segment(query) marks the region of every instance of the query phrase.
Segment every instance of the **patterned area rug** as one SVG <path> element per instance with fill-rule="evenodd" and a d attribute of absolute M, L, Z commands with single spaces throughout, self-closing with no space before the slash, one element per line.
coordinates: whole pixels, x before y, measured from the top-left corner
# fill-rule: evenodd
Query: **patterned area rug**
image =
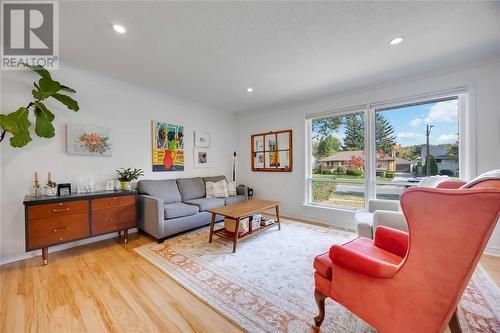
<path fill-rule="evenodd" d="M 198 230 L 166 241 L 162 244 L 153 243 L 144 245 L 134 250 L 158 267 L 189 291 L 230 320 L 248 332 L 310 332 L 313 317 L 318 313 L 313 295 L 314 284 L 312 263 L 314 256 L 325 251 L 334 243 L 340 244 L 355 238 L 353 233 L 295 222 L 283 221 L 281 231 L 273 228 L 239 243 L 237 253 L 231 254 L 232 244 L 229 240 L 215 237 L 213 244 L 208 244 L 208 228 Z M 500 332 L 500 291 L 484 270 L 479 267 L 476 271 L 463 296 L 459 311 L 460 320 L 464 333 L 477 332 Z M 322 332 L 376 332 L 371 327 L 331 300 L 327 300 L 326 318 L 322 326 Z"/>

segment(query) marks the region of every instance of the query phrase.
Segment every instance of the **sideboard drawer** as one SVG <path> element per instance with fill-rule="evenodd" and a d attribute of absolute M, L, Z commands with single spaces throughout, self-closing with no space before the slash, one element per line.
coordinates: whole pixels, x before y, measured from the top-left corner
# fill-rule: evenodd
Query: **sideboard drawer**
<path fill-rule="evenodd" d="M 62 202 L 46 204 L 42 204 L 28 207 L 28 219 L 31 220 L 41 218 L 46 218 L 62 216 L 73 215 L 72 214 L 85 212 L 88 213 L 89 205 L 88 200 L 78 200 L 80 201 Z"/>
<path fill-rule="evenodd" d="M 116 196 L 97 199 L 92 199 L 92 210 L 99 209 L 106 209 L 114 207 L 120 207 L 135 206 L 136 200 L 136 195 L 127 195 L 125 196 Z"/>
<path fill-rule="evenodd" d="M 62 243 L 73 240 L 84 238 L 89 236 L 89 228 L 88 211 L 86 210 L 82 212 L 57 216 L 41 218 L 28 221 L 28 247 L 30 250 L 42 247 L 46 247 L 52 245 Z"/>
<path fill-rule="evenodd" d="M 95 235 L 130 228 L 136 227 L 136 214 L 135 205 L 127 209 L 123 209 L 123 207 L 113 207 L 105 209 L 93 210 L 92 215 L 92 234 Z"/>

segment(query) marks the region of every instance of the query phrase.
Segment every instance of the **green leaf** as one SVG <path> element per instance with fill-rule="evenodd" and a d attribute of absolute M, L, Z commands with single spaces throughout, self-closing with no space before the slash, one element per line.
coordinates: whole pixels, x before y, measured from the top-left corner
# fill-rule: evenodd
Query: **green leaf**
<path fill-rule="evenodd" d="M 67 86 L 63 85 L 61 85 L 61 90 L 69 92 L 76 93 L 76 90 L 73 89 Z"/>
<path fill-rule="evenodd" d="M 32 95 L 36 100 L 40 100 L 44 99 L 42 94 L 38 91 L 36 90 L 32 90 Z"/>
<path fill-rule="evenodd" d="M 66 95 L 56 93 L 51 96 L 68 107 L 70 110 L 77 111 L 79 110 L 78 102 Z"/>
<path fill-rule="evenodd" d="M 43 103 L 39 102 L 35 104 L 35 115 L 36 117 L 35 132 L 39 137 L 52 138 L 55 134 L 55 130 L 53 125 L 51 124 L 54 119 L 54 114 L 49 111 Z"/>
<path fill-rule="evenodd" d="M 39 109 L 46 114 L 48 119 L 52 122 L 53 121 L 55 117 L 53 113 L 47 109 L 47 107 L 41 102 L 37 102 L 35 105 L 35 107 Z"/>
<path fill-rule="evenodd" d="M 44 67 L 40 66 L 35 66 L 25 65 L 38 74 L 43 78 L 49 78 L 50 80 L 51 76 L 50 74 Z"/>
<path fill-rule="evenodd" d="M 0 127 L 13 135 L 10 140 L 11 146 L 16 147 L 20 147 L 24 146 L 32 140 L 29 131 L 29 127 L 31 124 L 28 119 L 29 112 L 27 108 L 21 107 L 16 111 L 6 115 L 0 114 Z"/>
<path fill-rule="evenodd" d="M 39 91 L 44 94 L 48 94 L 51 95 L 57 92 L 61 89 L 61 84 L 57 81 L 55 81 L 50 78 L 43 78 L 39 80 Z"/>

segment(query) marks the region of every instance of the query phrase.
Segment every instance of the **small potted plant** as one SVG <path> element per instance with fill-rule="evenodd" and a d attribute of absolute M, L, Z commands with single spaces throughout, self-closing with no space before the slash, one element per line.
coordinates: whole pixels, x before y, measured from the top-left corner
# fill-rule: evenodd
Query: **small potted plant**
<path fill-rule="evenodd" d="M 123 190 L 131 190 L 131 187 L 130 182 L 137 180 L 139 176 L 143 176 L 144 174 L 143 170 L 134 168 L 135 169 L 129 168 L 126 169 L 122 168 L 117 170 L 116 169 L 117 174 L 117 178 L 120 182 L 120 189 Z"/>
<path fill-rule="evenodd" d="M 46 186 L 46 195 L 49 196 L 53 196 L 57 195 L 57 186 L 56 182 L 53 181 L 49 179 Z"/>

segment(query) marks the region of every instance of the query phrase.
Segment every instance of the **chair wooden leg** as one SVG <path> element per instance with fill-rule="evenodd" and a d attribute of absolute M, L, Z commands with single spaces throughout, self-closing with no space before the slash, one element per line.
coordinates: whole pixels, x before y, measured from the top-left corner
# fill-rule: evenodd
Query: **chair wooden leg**
<path fill-rule="evenodd" d="M 456 309 L 451 318 L 449 322 L 449 326 L 451 333 L 462 333 L 462 331 L 460 325 L 460 324 L 457 313 L 457 309 Z"/>
<path fill-rule="evenodd" d="M 321 325 L 324 319 L 325 315 L 325 300 L 327 296 L 320 292 L 319 290 L 315 289 L 314 295 L 319 311 L 319 312 L 318 316 L 314 317 L 314 328 L 319 328 Z"/>

